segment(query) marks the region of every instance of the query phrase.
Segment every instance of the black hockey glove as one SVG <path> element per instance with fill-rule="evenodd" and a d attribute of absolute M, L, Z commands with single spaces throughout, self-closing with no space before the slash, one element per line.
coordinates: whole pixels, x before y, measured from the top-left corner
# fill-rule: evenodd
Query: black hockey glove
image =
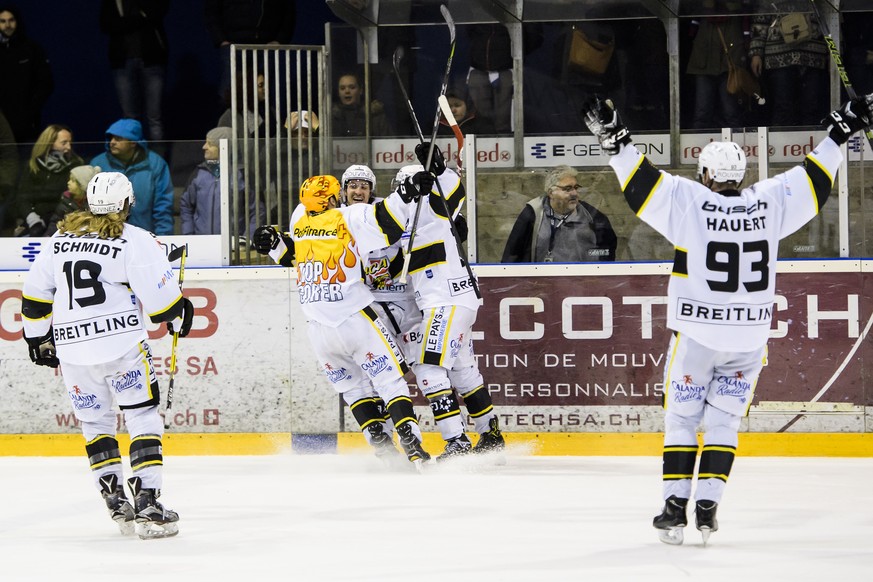
<path fill-rule="evenodd" d="M 260 255 L 268 255 L 270 251 L 276 249 L 279 243 L 280 238 L 279 234 L 273 226 L 260 226 L 254 231 L 252 238 L 253 247 Z"/>
<path fill-rule="evenodd" d="M 581 112 L 584 122 L 593 135 L 598 139 L 604 152 L 610 155 L 619 154 L 620 146 L 630 143 L 631 137 L 629 132 L 623 123 L 611 100 L 603 100 L 596 96 L 587 101 Z"/>
<path fill-rule="evenodd" d="M 53 368 L 57 368 L 59 364 L 59 360 L 56 356 L 56 350 L 53 338 L 53 331 L 50 326 L 49 332 L 44 336 L 40 338 L 32 338 L 24 337 L 28 345 L 30 358 L 36 365 L 47 366 Z"/>
<path fill-rule="evenodd" d="M 182 314 L 167 323 L 167 328 L 170 334 L 178 333 L 179 337 L 186 337 L 189 333 L 193 324 L 194 308 L 192 302 L 187 298 L 183 296 L 181 300 L 182 304 Z"/>
<path fill-rule="evenodd" d="M 437 176 L 441 175 L 446 169 L 446 162 L 438 146 L 434 145 L 433 155 L 431 162 L 430 171 Z M 427 169 L 427 158 L 430 147 L 430 142 L 424 142 L 415 146 L 415 150 L 416 156 L 420 164 Z"/>
<path fill-rule="evenodd" d="M 839 145 L 846 143 L 855 132 L 869 128 L 873 117 L 873 93 L 846 102 L 837 110 L 831 112 L 822 122 L 826 127 L 830 137 Z"/>
<path fill-rule="evenodd" d="M 433 175 L 427 172 L 421 171 L 410 178 L 406 178 L 404 182 L 398 188 L 398 193 L 403 201 L 408 204 L 419 200 L 425 194 L 430 192 L 434 184 L 434 180 Z"/>

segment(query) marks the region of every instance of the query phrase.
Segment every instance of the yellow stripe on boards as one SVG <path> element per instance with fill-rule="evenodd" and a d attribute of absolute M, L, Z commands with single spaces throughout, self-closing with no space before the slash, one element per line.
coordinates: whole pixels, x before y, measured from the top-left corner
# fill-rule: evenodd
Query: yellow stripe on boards
<path fill-rule="evenodd" d="M 663 433 L 516 433 L 504 432 L 510 455 L 585 456 L 663 456 Z M 740 433 L 737 456 L 818 457 L 873 457 L 873 433 Z M 164 456 L 213 455 L 266 455 L 288 453 L 292 450 L 290 433 L 166 433 L 162 439 Z M 85 439 L 79 434 L 15 434 L 0 436 L 0 456 L 85 456 Z M 369 448 L 360 432 L 350 432 L 337 434 L 337 449 L 339 453 L 368 452 Z M 445 446 L 439 432 L 425 432 L 424 445 L 429 452 L 441 451 Z M 120 433 L 117 438 L 122 451 L 129 450 L 129 436 Z M 470 432 L 470 439 L 475 443 L 479 435 Z"/>

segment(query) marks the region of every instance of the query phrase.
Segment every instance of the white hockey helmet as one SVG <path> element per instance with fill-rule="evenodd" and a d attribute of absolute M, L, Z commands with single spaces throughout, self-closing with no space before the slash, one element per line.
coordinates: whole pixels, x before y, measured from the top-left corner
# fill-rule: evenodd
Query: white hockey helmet
<path fill-rule="evenodd" d="M 706 145 L 701 152 L 698 161 L 698 179 L 702 180 L 707 169 L 710 177 L 714 182 L 722 183 L 732 181 L 738 184 L 743 180 L 747 164 L 746 157 L 741 147 L 734 142 L 720 141 L 715 141 Z"/>
<path fill-rule="evenodd" d="M 420 172 L 424 171 L 424 167 L 419 164 L 415 165 L 411 165 L 403 166 L 397 173 L 391 184 L 392 191 L 395 191 L 406 179 L 411 177 Z"/>
<path fill-rule="evenodd" d="M 125 202 L 129 201 L 131 208 L 135 203 L 135 197 L 132 185 L 128 178 L 123 174 L 118 172 L 100 172 L 93 176 L 86 187 L 87 200 L 91 214 L 100 215 L 121 212 L 125 207 Z"/>
<path fill-rule="evenodd" d="M 354 180 L 362 180 L 370 183 L 370 193 L 371 199 L 375 195 L 376 187 L 376 178 L 374 173 L 368 166 L 356 164 L 348 167 L 341 177 L 341 193 L 342 203 L 346 204 L 346 190 L 348 182 Z"/>

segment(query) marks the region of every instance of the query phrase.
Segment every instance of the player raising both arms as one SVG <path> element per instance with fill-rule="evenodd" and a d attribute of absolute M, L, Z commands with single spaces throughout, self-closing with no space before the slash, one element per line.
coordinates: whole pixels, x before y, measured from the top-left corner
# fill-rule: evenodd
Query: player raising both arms
<path fill-rule="evenodd" d="M 668 291 L 668 327 L 673 331 L 665 367 L 663 477 L 664 509 L 652 522 L 663 542 L 681 545 L 698 449 L 696 430 L 702 420 L 705 431 L 695 490 L 696 528 L 702 532 L 704 543 L 718 527 L 716 512 L 734 461 L 741 418 L 747 414 L 766 358 L 775 294 L 776 263 L 779 241 L 802 227 L 818 213 L 827 200 L 842 159 L 840 147 L 853 133 L 871 126 L 873 94 L 847 102 L 824 119 L 829 134 L 799 166 L 740 190 L 747 166 L 743 150 L 734 142 L 711 142 L 700 153 L 698 168 L 699 183 L 658 170 L 634 145 L 611 101 L 592 98 L 583 109 L 586 125 L 601 143 L 631 209 L 675 246 L 675 256 Z"/>
<path fill-rule="evenodd" d="M 337 209 L 340 185 L 334 176 L 314 176 L 304 181 L 300 191 L 300 203 L 292 215 L 289 234 L 282 235 L 270 226 L 258 227 L 253 238 L 254 247 L 260 254 L 268 254 L 279 264 L 290 268 L 292 256 L 297 256 L 297 285 L 300 304 L 308 321 L 309 336 L 321 367 L 328 379 L 349 405 L 371 444 L 378 447 L 394 447 L 391 438 L 374 440 L 370 427 L 380 427 L 385 415 L 372 395 L 373 389 L 384 402 L 409 460 L 419 465 L 431 458 L 421 445 L 421 434 L 416 420 L 408 387 L 403 377 L 408 367 L 393 337 L 371 306 L 374 297 L 361 278 L 361 258 L 371 251 L 389 246 L 402 236 L 409 213 L 408 204 L 420 197 L 419 189 L 430 190 L 432 179 L 422 172 L 415 180 L 410 179 L 399 192 L 373 205 L 361 204 Z"/>
<path fill-rule="evenodd" d="M 177 535 L 179 514 L 163 507 L 157 500 L 162 484 L 162 438 L 164 423 L 158 411 L 160 395 L 142 311 L 154 322 L 167 322 L 169 331 L 186 337 L 191 327 L 194 311 L 190 300 L 184 297 L 162 247 L 150 232 L 124 222 L 135 200 L 131 183 L 122 173 L 106 172 L 96 174 L 86 187 L 88 209 L 68 214 L 58 225 L 58 232 L 45 244 L 25 277 L 22 295 L 24 334 L 34 364 L 62 368 L 63 378 L 77 419 L 81 424 L 92 473 L 111 515 L 125 535 L 135 531 L 144 539 Z M 122 461 L 116 434 L 116 415 L 113 409 L 113 395 L 121 410 L 130 434 L 130 464 L 134 475 L 127 481 L 135 499 L 132 507 L 124 491 Z"/>

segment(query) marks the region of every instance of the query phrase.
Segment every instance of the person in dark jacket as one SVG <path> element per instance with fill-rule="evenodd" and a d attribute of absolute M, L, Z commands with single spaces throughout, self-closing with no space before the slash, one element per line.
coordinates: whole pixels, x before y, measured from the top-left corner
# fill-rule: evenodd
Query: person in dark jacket
<path fill-rule="evenodd" d="M 332 106 L 331 115 L 333 136 L 338 137 L 365 136 L 366 118 L 369 111 L 370 119 L 370 136 L 388 136 L 393 134 L 387 120 L 384 104 L 377 100 L 372 100 L 367 108 L 364 103 L 364 87 L 359 74 L 352 72 L 347 72 L 340 75 L 337 82 L 337 99 Z"/>
<path fill-rule="evenodd" d="M 230 44 L 290 44 L 294 33 L 296 14 L 296 0 L 205 0 L 204 12 L 206 27 L 213 43 L 221 52 L 221 80 L 219 86 L 219 94 L 222 98 L 230 85 Z"/>
<path fill-rule="evenodd" d="M 505 25 L 499 23 L 470 25 L 467 30 L 470 41 L 470 67 L 467 78 L 467 83 L 472 101 L 480 113 L 492 120 L 498 133 L 512 133 L 513 62 L 510 35 Z"/>
<path fill-rule="evenodd" d="M 142 127 L 139 121 L 132 119 L 120 119 L 109 126 L 106 132 L 106 152 L 95 156 L 90 163 L 107 171 L 123 173 L 132 182 L 136 203 L 131 207 L 127 222 L 145 229 L 159 236 L 174 234 L 174 220 L 173 215 L 174 193 L 168 165 L 162 157 L 149 149 L 148 145 L 142 134 Z"/>
<path fill-rule="evenodd" d="M 0 230 L 5 234 L 7 214 L 12 214 L 10 206 L 14 203 L 15 184 L 18 172 L 18 154 L 13 133 L 1 109 L 0 111 Z"/>
<path fill-rule="evenodd" d="M 109 36 L 109 60 L 113 75 L 117 95 L 124 117 L 138 119 L 148 127 L 149 139 L 154 143 L 164 138 L 162 115 L 163 97 L 168 57 L 168 45 L 163 22 L 169 10 L 169 0 L 102 0 L 99 22 L 101 31 Z"/>
<path fill-rule="evenodd" d="M 32 153 L 19 181 L 18 190 L 18 216 L 20 223 L 14 233 L 19 236 L 44 236 L 49 223 L 49 218 L 57 202 L 59 194 L 63 192 L 68 180 L 70 169 L 85 162 L 73 149 L 73 135 L 71 129 L 65 125 L 51 124 L 42 131 L 32 149 Z"/>
<path fill-rule="evenodd" d="M 53 80 L 50 65 L 45 53 L 41 46 L 27 37 L 24 32 L 17 9 L 9 5 L 0 4 L 0 83 L 0 106 L 11 128 L 17 143 L 32 142 L 41 130 L 41 110 L 53 90 Z"/>
<path fill-rule="evenodd" d="M 446 97 L 450 108 L 461 131 L 465 135 L 492 135 L 496 133 L 495 125 L 490 118 L 478 114 L 474 104 L 464 89 L 459 87 L 446 91 Z M 453 135 L 453 131 L 445 119 L 441 117 L 437 135 Z"/>
<path fill-rule="evenodd" d="M 607 217 L 593 206 L 579 199 L 579 193 L 584 190 L 577 182 L 578 171 L 568 166 L 557 166 L 545 176 L 545 194 L 529 201 L 518 217 L 509 236 L 501 261 L 503 263 L 534 262 L 573 262 L 614 261 L 616 256 L 617 237 Z"/>

